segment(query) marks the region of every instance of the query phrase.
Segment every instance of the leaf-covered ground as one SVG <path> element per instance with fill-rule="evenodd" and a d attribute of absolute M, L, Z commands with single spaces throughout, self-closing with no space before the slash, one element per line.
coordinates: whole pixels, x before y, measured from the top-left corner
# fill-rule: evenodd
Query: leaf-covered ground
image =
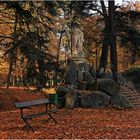
<path fill-rule="evenodd" d="M 79 138 L 88 139 L 117 139 L 140 139 L 140 109 L 134 110 L 135 109 L 120 110 L 111 108 L 97 109 L 83 109 L 79 108 L 72 110 L 67 110 L 63 109 L 58 111 L 54 116 L 58 122 L 58 125 L 51 121 L 47 123 L 45 120 L 48 116 L 37 117 L 39 118 L 33 118 L 30 122 L 34 128 L 35 132 L 22 130 L 24 123 L 20 118 L 20 110 L 15 109 L 13 105 L 15 101 L 20 101 L 39 98 L 42 98 L 42 95 L 38 94 L 27 93 L 23 90 L 18 90 L 12 89 L 8 90 L 4 89 L 0 89 L 0 102 L 4 103 L 0 106 L 0 118 L 1 122 L 0 129 L 0 139 L 32 139 L 30 138 L 39 139 L 59 139 L 57 138 L 64 139 L 70 138 L 75 139 L 81 139 Z M 34 109 L 38 112 L 44 108 L 41 106 Z M 32 112 L 31 110 L 27 108 L 26 113 Z M 6 106 L 3 109 L 3 104 Z M 7 103 L 5 102 L 7 98 Z"/>

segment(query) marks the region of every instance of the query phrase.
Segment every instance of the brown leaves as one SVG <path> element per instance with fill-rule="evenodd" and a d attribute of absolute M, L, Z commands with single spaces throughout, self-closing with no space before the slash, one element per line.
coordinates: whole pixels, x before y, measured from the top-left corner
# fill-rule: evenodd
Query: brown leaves
<path fill-rule="evenodd" d="M 86 139 L 93 138 L 100 138 L 117 139 L 128 138 L 126 139 L 135 138 L 140 138 L 139 131 L 140 133 L 140 118 L 136 115 L 140 114 L 140 110 L 128 110 L 104 109 L 83 109 L 77 108 L 79 109 L 71 110 L 60 110 L 53 116 L 57 119 L 58 123 L 59 124 L 55 124 L 55 123 L 51 121 L 52 122 L 47 123 L 43 120 L 47 119 L 46 116 L 35 118 L 32 120 L 30 122 L 35 130 L 34 134 L 33 132 L 29 130 L 28 132 L 21 130 L 24 125 L 23 121 L 20 118 L 18 114 L 19 112 L 14 111 L 12 112 L 1 112 L 0 115 L 1 120 L 0 133 L 0 138 L 20 138 L 18 139 L 25 138 L 30 138 L 28 139 L 35 138 L 48 138 L 52 139 L 57 138 L 63 139 L 72 138 L 82 138 Z M 38 111 L 40 110 L 38 107 Z"/>
<path fill-rule="evenodd" d="M 48 116 L 44 116 L 36 118 L 33 118 L 30 122 L 33 127 L 35 131 L 35 132 L 30 131 L 32 130 L 26 131 L 22 130 L 23 125 L 24 127 L 24 123 L 20 118 L 20 111 L 18 110 L 13 110 L 12 105 L 11 105 L 7 103 L 10 111 L 4 111 L 0 112 L 0 118 L 1 122 L 0 129 L 0 139 L 40 139 L 38 138 L 45 139 L 69 139 L 67 138 L 74 139 L 128 139 L 133 139 L 131 138 L 139 139 L 140 137 L 140 110 L 120 110 L 108 108 L 100 109 L 83 109 L 79 108 L 72 110 L 63 109 L 58 111 L 57 113 L 53 115 L 56 119 L 58 122 L 58 124 L 56 124 L 52 121 L 48 122 L 48 123 L 43 120 L 46 120 Z M 23 92 L 19 93 L 19 89 L 17 94 L 16 90 L 15 92 L 15 96 L 14 94 L 10 94 L 10 99 L 7 101 L 13 100 L 16 96 L 19 100 L 23 100 Z M 33 94 L 29 94 L 25 93 L 24 94 L 27 101 L 27 97 L 32 99 L 34 98 L 30 96 L 36 96 L 36 97 L 40 95 Z M 36 112 L 37 112 L 41 111 L 42 107 L 41 105 L 41 107 L 37 107 Z M 27 114 L 35 110 L 26 110 Z M 2 92 L 1 94 L 1 98 L 2 96 Z"/>

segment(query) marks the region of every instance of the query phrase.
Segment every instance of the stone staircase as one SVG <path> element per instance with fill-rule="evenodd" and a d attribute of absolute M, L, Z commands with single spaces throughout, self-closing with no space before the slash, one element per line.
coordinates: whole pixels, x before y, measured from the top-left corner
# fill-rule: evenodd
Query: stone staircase
<path fill-rule="evenodd" d="M 127 84 L 124 84 L 120 85 L 120 91 L 122 94 L 123 95 L 128 99 L 135 109 L 136 108 L 140 108 L 140 94 L 136 92 L 136 91 L 131 85 Z"/>

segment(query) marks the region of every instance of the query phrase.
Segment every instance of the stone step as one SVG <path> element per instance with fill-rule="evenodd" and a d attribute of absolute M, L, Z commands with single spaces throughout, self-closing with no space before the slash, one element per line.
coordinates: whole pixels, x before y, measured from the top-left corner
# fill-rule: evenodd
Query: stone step
<path fill-rule="evenodd" d="M 130 99 L 133 103 L 137 103 L 138 101 L 140 104 L 140 98 L 135 99 L 137 98 L 132 98 L 134 99 Z"/>
<path fill-rule="evenodd" d="M 123 94 L 122 92 L 122 96 L 123 95 L 126 97 L 139 96 L 136 94 Z"/>
<path fill-rule="evenodd" d="M 133 104 L 139 103 L 140 105 L 140 100 L 129 100 L 128 98 L 129 102 L 131 102 Z"/>
<path fill-rule="evenodd" d="M 129 88 L 131 87 L 125 86 L 120 86 L 120 88 Z"/>
<path fill-rule="evenodd" d="M 120 90 L 135 90 L 132 88 L 120 88 Z"/>
<path fill-rule="evenodd" d="M 127 89 L 131 89 L 127 87 L 120 87 L 120 89 L 124 89 L 122 90 Z"/>
<path fill-rule="evenodd" d="M 140 103 L 140 99 L 127 99 L 132 103 Z"/>
<path fill-rule="evenodd" d="M 125 94 L 121 93 L 122 95 L 129 98 L 130 97 L 134 96 L 134 97 L 139 95 L 135 94 Z"/>
<path fill-rule="evenodd" d="M 130 94 L 135 95 L 133 94 L 137 95 L 137 93 L 131 91 L 131 92 L 126 91 L 122 91 L 121 93 L 126 94 Z"/>
<path fill-rule="evenodd" d="M 136 93 L 131 90 L 130 91 L 126 90 L 120 90 L 120 92 L 129 93 L 129 92 Z"/>
<path fill-rule="evenodd" d="M 131 89 L 125 89 L 123 90 L 119 90 L 122 92 L 132 92 L 137 93 L 135 90 Z"/>
<path fill-rule="evenodd" d="M 131 89 L 133 88 L 127 87 L 120 87 L 120 89 Z"/>
<path fill-rule="evenodd" d="M 140 94 L 138 94 L 134 88 L 130 87 L 123 85 L 125 86 L 121 86 L 120 89 L 120 93 L 126 97 L 131 103 L 134 107 L 135 108 L 140 108 Z"/>
<path fill-rule="evenodd" d="M 132 103 L 132 104 L 134 107 L 139 106 L 140 106 L 140 103 Z"/>
<path fill-rule="evenodd" d="M 132 104 L 134 108 L 140 108 L 140 103 L 135 104 L 131 103 Z"/>
<path fill-rule="evenodd" d="M 133 106 L 140 106 L 140 102 L 135 102 L 137 103 L 132 103 Z"/>
<path fill-rule="evenodd" d="M 134 90 L 128 89 L 120 89 L 120 91 L 128 91 L 129 92 Z"/>
<path fill-rule="evenodd" d="M 121 89 L 123 88 L 119 89 L 122 90 L 131 90 L 133 89 L 125 88 Z"/>
<path fill-rule="evenodd" d="M 138 94 L 130 93 L 121 93 L 122 95 L 130 97 L 128 96 L 140 96 Z"/>
<path fill-rule="evenodd" d="M 136 109 L 140 109 L 140 106 L 136 106 L 138 107 L 133 107 Z"/>
<path fill-rule="evenodd" d="M 134 98 L 130 97 L 132 98 L 128 98 L 128 99 L 134 107 L 136 107 L 140 105 L 140 97 L 138 98 L 139 97 Z"/>
<path fill-rule="evenodd" d="M 120 86 L 121 89 L 134 89 L 133 87 L 129 87 L 127 86 L 123 87 L 125 86 Z"/>
<path fill-rule="evenodd" d="M 131 100 L 127 99 L 132 103 L 130 104 L 140 104 L 140 100 Z"/>

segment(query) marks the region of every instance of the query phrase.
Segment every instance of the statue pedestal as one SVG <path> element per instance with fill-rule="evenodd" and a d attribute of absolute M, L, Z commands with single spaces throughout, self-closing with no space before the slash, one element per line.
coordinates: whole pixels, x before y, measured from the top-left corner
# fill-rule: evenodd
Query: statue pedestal
<path fill-rule="evenodd" d="M 89 64 L 87 60 L 83 57 L 76 55 L 74 55 L 70 57 L 70 61 L 71 59 L 76 65 L 76 66 L 80 64 L 81 63 L 86 63 L 88 65 Z"/>

